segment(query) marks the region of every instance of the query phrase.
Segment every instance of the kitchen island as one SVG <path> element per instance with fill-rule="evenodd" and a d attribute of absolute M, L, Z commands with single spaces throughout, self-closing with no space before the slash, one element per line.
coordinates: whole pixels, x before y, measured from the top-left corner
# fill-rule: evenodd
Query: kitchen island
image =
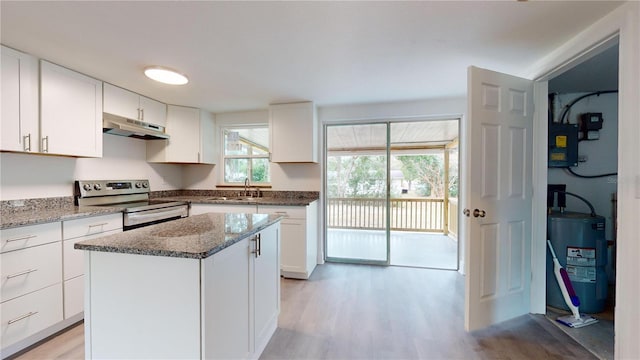
<path fill-rule="evenodd" d="M 280 299 L 279 254 L 280 230 L 280 216 L 261 214 L 233 214 L 209 213 L 77 243 L 74 248 L 85 250 L 85 358 L 258 358 L 276 329 Z"/>

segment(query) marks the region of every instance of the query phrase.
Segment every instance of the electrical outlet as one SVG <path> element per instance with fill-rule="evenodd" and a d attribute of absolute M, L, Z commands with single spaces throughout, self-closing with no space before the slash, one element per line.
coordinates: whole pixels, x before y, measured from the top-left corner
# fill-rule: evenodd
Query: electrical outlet
<path fill-rule="evenodd" d="M 21 207 L 25 205 L 24 202 L 24 200 L 11 200 L 10 203 L 12 207 Z"/>

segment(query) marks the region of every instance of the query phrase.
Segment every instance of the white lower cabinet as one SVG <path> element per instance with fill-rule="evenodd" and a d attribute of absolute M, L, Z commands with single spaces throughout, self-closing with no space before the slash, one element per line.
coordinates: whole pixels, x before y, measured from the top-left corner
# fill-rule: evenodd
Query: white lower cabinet
<path fill-rule="evenodd" d="M 113 214 L 63 221 L 62 225 L 63 235 L 63 246 L 62 257 L 63 261 L 64 299 L 64 318 L 67 319 L 73 317 L 82 313 L 84 309 L 84 282 L 83 278 L 84 270 L 84 260 L 83 251 L 73 249 L 76 242 L 111 235 L 117 233 L 122 232 L 122 213 Z"/>
<path fill-rule="evenodd" d="M 249 282 L 251 267 L 250 248 L 249 239 L 247 238 L 220 252 L 203 261 L 202 280 L 204 287 L 203 297 L 210 300 L 203 302 L 203 358 L 209 359 L 244 359 L 249 358 L 252 351 L 250 340 L 250 289 Z"/>
<path fill-rule="evenodd" d="M 308 279 L 311 274 L 314 270 L 317 264 L 318 245 L 317 236 L 318 201 L 314 201 L 306 206 L 277 206 L 259 205 L 257 211 L 260 213 L 275 214 L 285 216 L 281 223 L 282 230 L 281 239 L 281 264 L 280 262 L 281 275 L 288 278 Z"/>
<path fill-rule="evenodd" d="M 61 282 L 61 271 L 62 267 L 61 250 L 61 242 L 57 242 L 5 253 L 0 255 L 2 284 L 1 290 L 2 302 L 13 299 L 48 286 Z"/>
<path fill-rule="evenodd" d="M 306 206 L 254 205 L 242 204 L 191 204 L 190 216 L 211 212 L 224 213 L 262 213 L 280 215 L 284 217 L 281 221 L 281 249 L 280 262 L 281 275 L 288 278 L 308 279 L 317 265 L 318 245 L 318 224 L 318 201 L 314 201 Z"/>
<path fill-rule="evenodd" d="M 84 275 L 79 276 L 69 280 L 65 280 L 63 284 L 64 297 L 63 306 L 63 310 L 64 318 L 67 319 L 75 315 L 83 313 L 84 309 Z"/>
<path fill-rule="evenodd" d="M 279 274 L 280 224 L 275 224 L 241 241 L 203 261 L 202 279 L 204 288 L 203 293 L 206 300 L 203 305 L 203 322 L 204 358 L 228 359 L 233 358 L 257 358 L 263 351 L 277 327 L 277 322 L 280 309 L 280 278 Z M 255 251 L 259 248 L 259 254 Z"/>
<path fill-rule="evenodd" d="M 85 311 L 85 358 L 167 358 L 258 359 L 275 331 L 280 308 L 279 251 L 280 225 L 276 223 L 238 242 L 203 260 L 193 259 L 87 251 L 86 293 L 89 307 Z M 260 246 L 260 254 L 255 253 Z"/>
<path fill-rule="evenodd" d="M 6 355 L 5 348 L 41 331 L 63 320 L 62 307 L 62 288 L 60 282 L 42 289 L 8 301 L 4 302 L 0 305 L 3 357 Z"/>
<path fill-rule="evenodd" d="M 261 231 L 258 235 L 257 241 L 259 250 L 259 255 L 253 257 L 253 273 L 250 279 L 250 286 L 253 290 L 253 296 L 249 297 L 254 301 L 250 305 L 253 310 L 254 317 L 253 333 L 251 337 L 253 340 L 253 353 L 259 356 L 266 346 L 277 327 L 278 317 L 280 310 L 280 242 L 281 227 L 279 223 Z"/>
<path fill-rule="evenodd" d="M 63 320 L 62 307 L 62 290 L 61 227 L 59 222 L 55 223 L 27 226 L 1 230 L 2 250 L 0 257 L 1 298 L 0 311 L 2 322 L 2 356 L 8 356 L 52 333 L 41 334 L 48 328 Z M 31 341 L 27 338 L 38 335 L 43 335 Z"/>
<path fill-rule="evenodd" d="M 112 214 L 12 228 L 0 230 L 1 249 L 0 260 L 1 294 L 0 312 L 2 319 L 2 357 L 7 357 L 81 320 L 84 306 L 84 260 L 82 251 L 73 249 L 75 242 L 122 231 L 122 213 Z"/>

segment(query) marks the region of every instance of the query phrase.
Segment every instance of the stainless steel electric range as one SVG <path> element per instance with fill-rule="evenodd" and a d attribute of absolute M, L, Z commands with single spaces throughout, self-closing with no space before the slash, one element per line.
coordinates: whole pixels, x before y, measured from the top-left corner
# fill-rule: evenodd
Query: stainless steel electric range
<path fill-rule="evenodd" d="M 111 206 L 123 208 L 123 230 L 129 230 L 162 222 L 188 217 L 189 211 L 189 206 L 188 202 L 162 200 L 149 198 L 150 188 L 148 180 L 80 180 L 75 182 L 75 201 L 78 206 Z"/>

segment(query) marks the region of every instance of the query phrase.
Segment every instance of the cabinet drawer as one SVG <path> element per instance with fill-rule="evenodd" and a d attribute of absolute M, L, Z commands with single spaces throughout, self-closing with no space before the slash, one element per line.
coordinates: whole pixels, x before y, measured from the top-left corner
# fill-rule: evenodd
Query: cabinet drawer
<path fill-rule="evenodd" d="M 62 271 L 61 242 L 48 244 L 1 254 L 0 276 L 2 280 L 1 291 L 1 301 L 3 302 L 57 283 L 62 281 Z"/>
<path fill-rule="evenodd" d="M 78 277 L 68 280 L 64 282 L 64 318 L 66 319 L 83 312 L 84 308 L 84 276 L 78 276 Z"/>
<path fill-rule="evenodd" d="M 63 221 L 63 240 L 71 239 L 83 236 L 96 234 L 111 230 L 122 229 L 123 225 L 123 217 L 121 213 L 85 218 L 73 220 Z"/>
<path fill-rule="evenodd" d="M 77 242 L 110 235 L 121 232 L 123 230 L 118 229 L 88 236 L 63 241 L 63 273 L 64 281 L 78 276 L 84 274 L 84 251 L 74 249 L 74 244 Z"/>
<path fill-rule="evenodd" d="M 306 214 L 307 206 L 268 206 L 258 205 L 258 213 L 264 213 L 278 215 L 282 215 L 287 218 L 306 219 Z"/>
<path fill-rule="evenodd" d="M 2 253 L 48 243 L 59 241 L 61 240 L 62 235 L 60 222 L 52 222 L 54 223 L 49 223 L 20 227 L 0 230 L 1 248 Z"/>
<path fill-rule="evenodd" d="M 2 349 L 59 322 L 63 320 L 62 307 L 62 284 L 57 284 L 46 288 L 0 304 L 2 340 Z"/>

